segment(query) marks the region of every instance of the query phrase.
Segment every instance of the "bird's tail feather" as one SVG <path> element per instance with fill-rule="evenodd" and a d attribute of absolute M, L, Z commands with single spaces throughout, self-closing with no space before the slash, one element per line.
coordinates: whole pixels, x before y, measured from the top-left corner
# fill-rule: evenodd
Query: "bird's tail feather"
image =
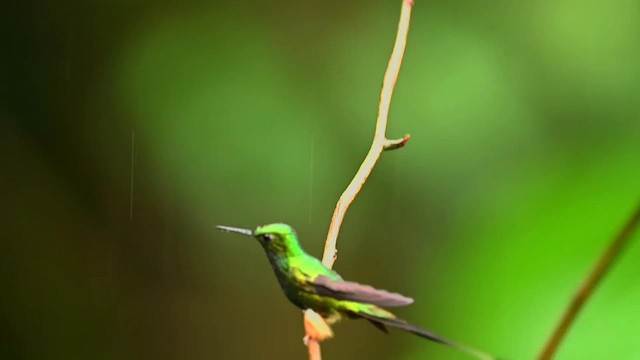
<path fill-rule="evenodd" d="M 456 343 L 422 328 L 418 327 L 400 319 L 394 318 L 384 318 L 361 312 L 356 314 L 368 320 L 381 329 L 383 329 L 385 324 L 414 334 L 432 341 L 446 345 L 464 352 L 482 360 L 497 360 L 498 358 L 475 349 Z"/>

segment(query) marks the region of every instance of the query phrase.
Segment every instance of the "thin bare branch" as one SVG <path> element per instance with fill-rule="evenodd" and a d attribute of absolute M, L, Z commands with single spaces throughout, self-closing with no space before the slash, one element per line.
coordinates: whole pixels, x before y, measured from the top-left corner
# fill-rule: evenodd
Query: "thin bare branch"
<path fill-rule="evenodd" d="M 321 360 L 321 352 L 319 342 L 314 339 L 310 338 L 307 340 L 307 344 L 309 356 L 309 360 Z"/>
<path fill-rule="evenodd" d="M 341 196 L 336 205 L 325 244 L 322 263 L 331 269 L 337 257 L 337 250 L 336 246 L 338 234 L 347 209 L 353 201 L 361 189 L 383 151 L 396 149 L 404 146 L 410 139 L 409 135 L 397 140 L 390 140 L 386 138 L 386 129 L 391 100 L 400 69 L 404 53 L 410 21 L 411 12 L 414 2 L 413 0 L 403 0 L 398 30 L 394 46 L 384 78 L 381 93 L 375 133 L 372 145 L 356 174 Z M 312 324 L 311 317 L 317 316 L 309 309 L 305 314 L 305 323 L 307 344 L 310 360 L 321 360 L 320 343 L 321 339 L 314 338 L 311 334 L 315 331 L 310 329 L 308 324 Z"/>
<path fill-rule="evenodd" d="M 404 53 L 410 21 L 411 10 L 413 5 L 413 0 L 403 0 L 401 15 L 394 47 L 390 59 L 384 78 L 381 93 L 378 114 L 374 139 L 369 151 L 356 174 L 341 196 L 334 211 L 324 249 L 322 263 L 331 269 L 337 257 L 337 239 L 346 211 L 357 195 L 367 179 L 381 154 L 385 150 L 397 149 L 405 145 L 410 138 L 409 134 L 398 140 L 387 140 L 386 135 L 386 129 L 390 104 L 393 92 L 398 76 Z"/>
<path fill-rule="evenodd" d="M 593 293 L 607 272 L 619 257 L 623 249 L 628 245 L 640 223 L 640 205 L 639 203 L 634 213 L 624 226 L 612 240 L 609 246 L 601 256 L 599 260 L 573 298 L 560 321 L 542 351 L 538 359 L 541 360 L 549 360 L 553 358 L 559 346 L 584 305 Z"/>

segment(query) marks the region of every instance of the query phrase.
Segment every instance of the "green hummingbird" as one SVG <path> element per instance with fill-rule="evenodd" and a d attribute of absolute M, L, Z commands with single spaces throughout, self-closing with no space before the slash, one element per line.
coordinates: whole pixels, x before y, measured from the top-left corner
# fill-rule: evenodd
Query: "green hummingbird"
<path fill-rule="evenodd" d="M 496 358 L 478 350 L 454 342 L 398 318 L 392 313 L 381 307 L 390 307 L 405 306 L 413 303 L 413 299 L 400 294 L 374 288 L 370 286 L 344 280 L 338 273 L 326 267 L 316 258 L 306 253 L 301 247 L 296 233 L 292 227 L 286 224 L 276 223 L 258 227 L 254 230 L 223 226 L 216 227 L 223 231 L 233 232 L 255 237 L 264 249 L 281 287 L 288 299 L 302 310 L 311 309 L 318 313 L 331 324 L 344 316 L 351 318 L 364 318 L 386 333 L 386 326 L 398 328 L 435 342 L 443 344 L 465 352 L 481 360 L 495 360 Z"/>

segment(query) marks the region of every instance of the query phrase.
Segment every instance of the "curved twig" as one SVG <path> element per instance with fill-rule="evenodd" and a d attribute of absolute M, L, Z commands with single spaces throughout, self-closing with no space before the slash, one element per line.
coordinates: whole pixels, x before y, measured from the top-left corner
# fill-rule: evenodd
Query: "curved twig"
<path fill-rule="evenodd" d="M 384 78 L 382 87 L 378 114 L 374 139 L 368 153 L 356 174 L 341 196 L 334 211 L 324 249 L 323 264 L 331 269 L 337 256 L 336 244 L 339 231 L 347 209 L 356 197 L 383 151 L 403 147 L 409 140 L 411 136 L 407 135 L 402 139 L 390 140 L 386 138 L 386 129 L 390 104 L 393 92 L 398 76 L 403 57 L 410 20 L 411 11 L 413 4 L 412 0 L 403 1 L 400 21 L 394 47 L 391 56 Z"/>
<path fill-rule="evenodd" d="M 396 149 L 405 146 L 411 137 L 407 135 L 400 139 L 391 140 L 386 138 L 386 129 L 390 104 L 393 92 L 398 76 L 403 58 L 410 21 L 411 10 L 414 4 L 414 0 L 404 0 L 402 5 L 401 14 L 394 46 L 382 85 L 376 128 L 373 142 L 366 156 L 356 174 L 343 193 L 337 203 L 333 214 L 325 244 L 322 263 L 331 269 L 337 257 L 337 239 L 346 211 L 361 189 L 383 151 Z M 313 338 L 307 325 L 314 323 L 309 319 L 314 315 L 307 310 L 305 317 L 306 339 L 310 360 L 320 360 L 321 356 L 319 342 L 324 339 Z"/>

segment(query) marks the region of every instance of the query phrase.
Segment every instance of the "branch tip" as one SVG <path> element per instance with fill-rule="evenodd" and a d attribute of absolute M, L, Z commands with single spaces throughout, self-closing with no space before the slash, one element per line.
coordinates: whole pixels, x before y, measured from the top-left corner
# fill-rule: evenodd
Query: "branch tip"
<path fill-rule="evenodd" d="M 392 150 L 400 148 L 405 146 L 410 139 L 411 138 L 409 134 L 406 134 L 403 138 L 399 139 L 389 140 L 390 139 L 385 139 L 383 146 L 383 150 Z"/>

